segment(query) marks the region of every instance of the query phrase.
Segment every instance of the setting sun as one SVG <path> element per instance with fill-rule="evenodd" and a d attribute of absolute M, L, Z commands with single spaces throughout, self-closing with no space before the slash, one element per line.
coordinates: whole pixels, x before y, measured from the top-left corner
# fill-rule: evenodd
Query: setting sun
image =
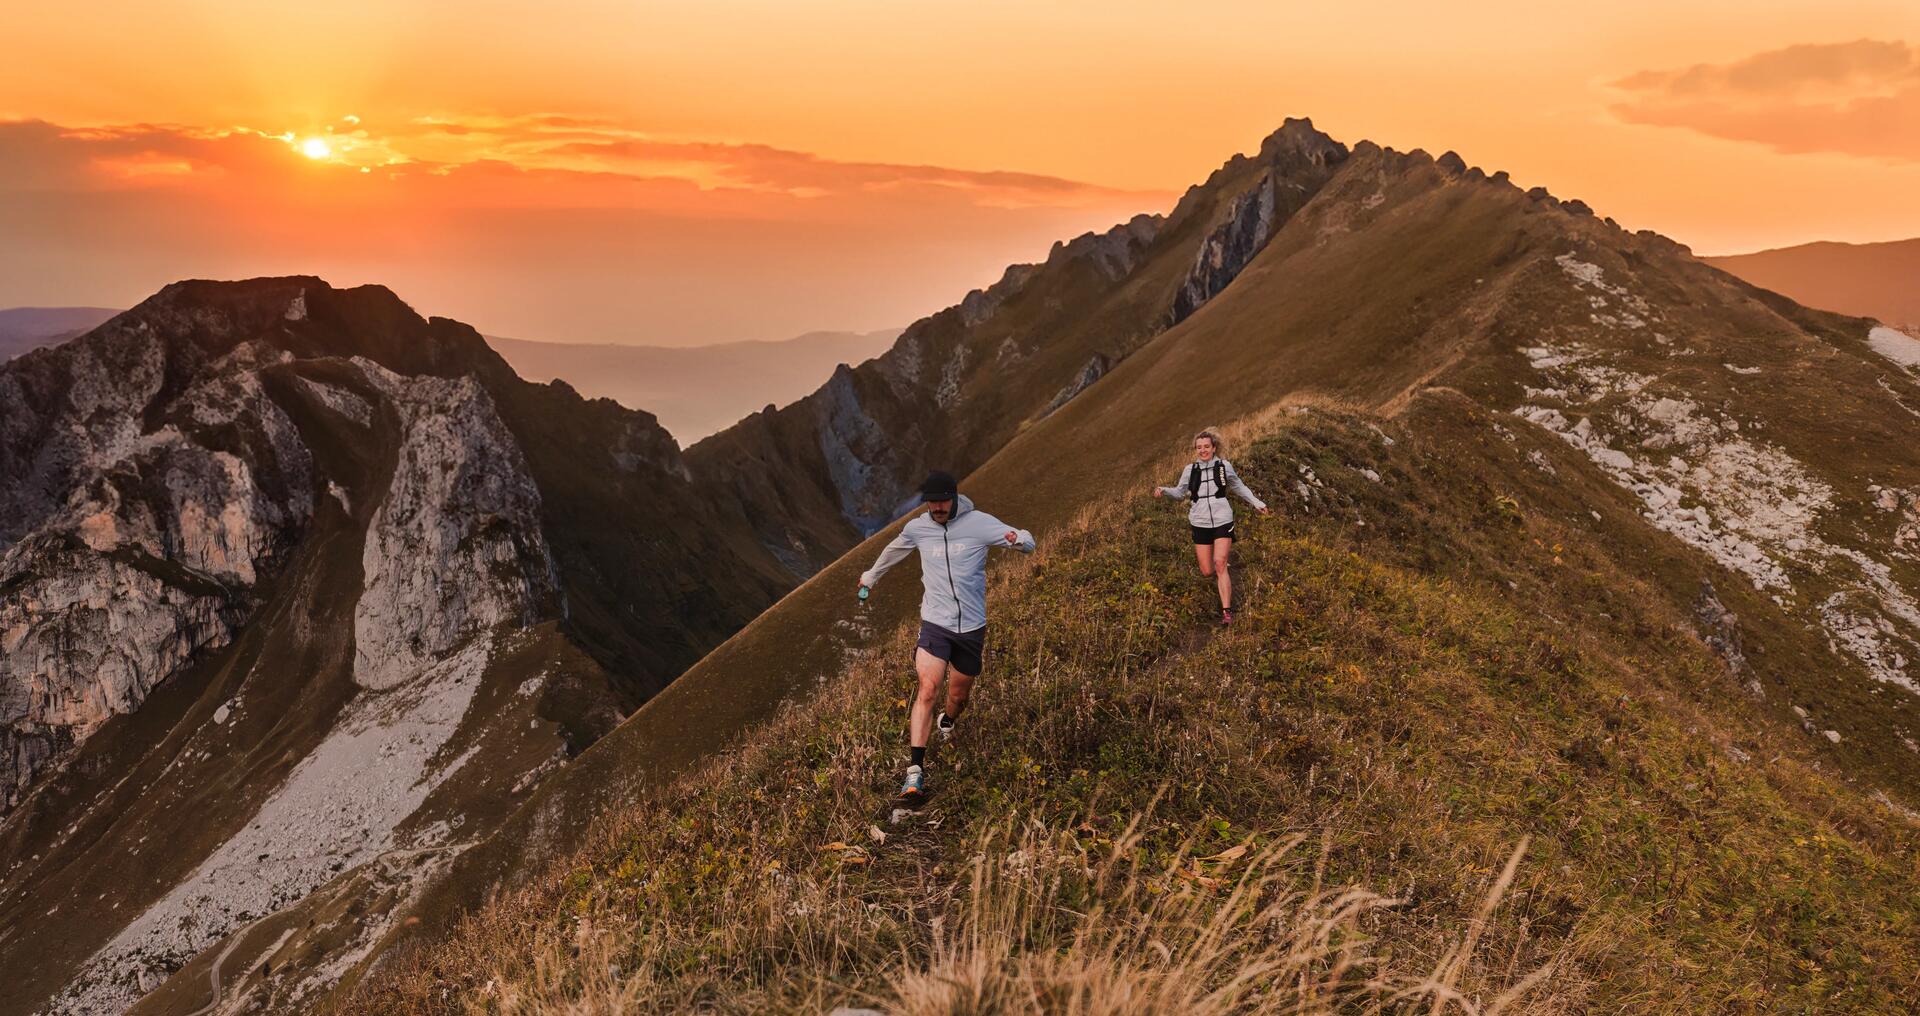
<path fill-rule="evenodd" d="M 300 145 L 299 149 L 303 155 L 310 159 L 318 160 L 327 158 L 332 155 L 332 149 L 326 140 L 316 137 L 305 139 Z"/>

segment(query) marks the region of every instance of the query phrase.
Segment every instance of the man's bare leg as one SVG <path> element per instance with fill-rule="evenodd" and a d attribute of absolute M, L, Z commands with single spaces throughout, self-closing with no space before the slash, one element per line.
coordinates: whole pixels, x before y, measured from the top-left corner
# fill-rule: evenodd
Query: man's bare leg
<path fill-rule="evenodd" d="M 948 663 L 933 655 L 924 648 L 916 649 L 916 668 L 918 679 L 918 690 L 911 707 L 910 720 L 910 747 L 923 749 L 927 746 L 934 719 L 934 706 L 941 682 L 948 669 Z"/>
<path fill-rule="evenodd" d="M 966 707 L 970 695 L 971 687 L 977 675 L 965 675 L 957 669 L 950 669 L 947 686 L 946 699 L 944 710 L 947 716 L 957 719 Z"/>

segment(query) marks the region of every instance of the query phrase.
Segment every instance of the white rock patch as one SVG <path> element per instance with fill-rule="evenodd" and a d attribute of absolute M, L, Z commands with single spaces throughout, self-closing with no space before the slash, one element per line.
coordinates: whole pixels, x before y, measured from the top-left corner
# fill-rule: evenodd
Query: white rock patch
<path fill-rule="evenodd" d="M 1834 652 L 1852 656 L 1876 679 L 1920 695 L 1920 687 L 1907 668 L 1920 651 L 1920 604 L 1896 582 L 1887 564 L 1863 550 L 1829 543 L 1813 527 L 1834 503 L 1834 490 L 1782 449 L 1747 437 L 1737 419 L 1708 411 L 1682 394 L 1660 395 L 1661 379 L 1614 365 L 1615 354 L 1577 343 L 1521 349 L 1546 384 L 1525 388 L 1527 401 L 1513 411 L 1585 453 L 1603 472 L 1639 498 L 1648 521 L 1742 575 L 1785 607 L 1796 590 L 1787 568 L 1792 563 L 1834 578 L 1856 573 L 1852 587 L 1826 597 L 1814 610 Z M 1577 288 L 1593 288 L 1644 310 L 1644 302 L 1622 288 L 1609 285 L 1599 268 L 1566 254 L 1555 259 Z M 1890 329 L 1875 329 L 1874 348 L 1900 363 L 1920 365 L 1920 342 Z M 1901 492 L 1870 486 L 1871 502 L 1885 512 L 1902 506 Z M 1909 541 L 1897 534 L 1891 552 L 1920 538 L 1920 527 Z M 1738 374 L 1759 371 L 1722 364 Z"/>
<path fill-rule="evenodd" d="M 1652 394 L 1656 378 L 1608 366 L 1604 355 L 1585 346 L 1522 349 L 1566 396 L 1562 407 L 1525 403 L 1515 413 L 1552 432 L 1584 453 L 1612 478 L 1641 498 L 1646 519 L 1747 577 L 1759 589 L 1790 589 L 1790 583 L 1779 561 L 1793 557 L 1788 541 L 1805 540 L 1810 525 L 1831 501 L 1832 490 L 1779 449 L 1758 445 L 1739 435 L 1736 421 L 1709 416 L 1690 400 Z M 1590 408 L 1596 411 L 1571 422 L 1565 413 Z M 1607 432 L 1595 426 L 1596 419 L 1610 421 Z"/>
<path fill-rule="evenodd" d="M 340 387 L 323 383 L 304 377 L 297 377 L 303 389 L 334 412 L 351 420 L 363 427 L 370 426 L 373 415 L 373 407 L 363 398 L 351 391 Z"/>
<path fill-rule="evenodd" d="M 1920 366 L 1920 341 L 1896 329 L 1882 325 L 1873 327 L 1868 334 L 1869 345 L 1876 352 L 1900 366 L 1909 368 Z"/>
<path fill-rule="evenodd" d="M 364 692 L 347 706 L 331 734 L 300 764 L 248 825 L 219 848 L 197 870 L 101 949 L 48 1012 L 62 1014 L 121 1012 L 138 999 L 141 978 L 154 984 L 237 927 L 297 902 L 338 873 L 370 861 L 395 846 L 393 829 L 420 805 L 454 764 L 434 772 L 427 764 L 457 728 L 479 686 L 492 652 L 491 639 L 480 638 L 401 689 L 384 694 Z"/>
<path fill-rule="evenodd" d="M 959 398 L 961 381 L 967 365 L 967 346 L 956 348 L 943 367 L 940 381 L 935 393 L 935 403 L 944 408 L 952 406 Z"/>

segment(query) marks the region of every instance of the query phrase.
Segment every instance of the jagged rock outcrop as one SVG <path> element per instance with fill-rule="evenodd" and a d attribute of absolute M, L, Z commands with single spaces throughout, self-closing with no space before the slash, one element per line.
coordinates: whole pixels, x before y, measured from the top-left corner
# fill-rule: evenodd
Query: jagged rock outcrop
<path fill-rule="evenodd" d="M 971 290 L 957 306 L 962 321 L 968 328 L 982 323 L 1003 303 L 1021 290 L 1041 266 L 1030 264 L 1015 264 L 1007 267 L 1000 280 L 983 290 Z"/>
<path fill-rule="evenodd" d="M 1112 361 L 1103 354 L 1095 353 L 1088 361 L 1082 371 L 1071 380 L 1048 404 L 1039 415 L 1043 418 L 1058 409 L 1104 376 L 1112 368 Z"/>
<path fill-rule="evenodd" d="M 0 801 L 16 805 L 37 771 L 81 743 L 108 718 L 135 710 L 152 690 L 199 652 L 225 645 L 253 606 L 252 589 L 297 537 L 312 511 L 312 461 L 292 424 L 261 386 L 258 364 L 278 362 L 274 351 L 243 342 L 224 352 L 169 342 L 163 329 L 178 308 L 162 303 L 153 317 L 120 320 L 67 346 L 30 356 L 0 375 L 0 390 L 17 400 L 4 415 L 5 458 L 38 481 L 6 485 L 7 529 L 16 535 L 0 558 L 0 720 L 11 748 L 0 778 Z M 190 323 L 220 336 L 224 317 L 190 317 Z"/>
<path fill-rule="evenodd" d="M 1255 186 L 1235 196 L 1225 214 L 1205 238 L 1169 312 L 1168 324 L 1178 324 L 1232 282 L 1272 237 L 1277 225 L 1285 221 L 1314 195 L 1350 153 L 1344 145 L 1313 129 L 1310 119 L 1290 119 L 1261 145 L 1258 161 L 1265 169 Z"/>
<path fill-rule="evenodd" d="M 1764 698 L 1764 690 L 1754 677 L 1744 650 L 1737 616 L 1724 604 L 1710 579 L 1701 579 L 1699 594 L 1694 603 L 1694 619 L 1700 630 L 1702 641 L 1724 660 L 1730 674 L 1741 681 L 1747 692 L 1757 699 Z"/>
<path fill-rule="evenodd" d="M 355 681 L 372 690 L 387 690 L 402 684 L 476 635 L 506 621 L 522 628 L 557 610 L 557 576 L 539 524 L 540 496 L 521 454 L 484 388 L 473 377 L 406 379 L 368 363 L 367 378 L 388 397 L 402 436 L 391 484 L 370 523 L 362 554 L 364 585 L 355 613 Z"/>
<path fill-rule="evenodd" d="M 1048 263 L 1052 264 L 1067 260 L 1076 260 L 1092 266 L 1110 281 L 1116 282 L 1131 274 L 1150 247 L 1164 221 L 1163 216 L 1142 214 L 1135 217 L 1102 233 L 1087 232 L 1069 241 L 1056 241 L 1049 253 Z"/>

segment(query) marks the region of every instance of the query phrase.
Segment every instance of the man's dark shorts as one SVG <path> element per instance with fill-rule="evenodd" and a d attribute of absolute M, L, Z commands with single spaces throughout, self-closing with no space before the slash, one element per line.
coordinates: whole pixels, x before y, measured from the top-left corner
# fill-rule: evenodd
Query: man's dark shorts
<path fill-rule="evenodd" d="M 965 633 L 956 633 L 936 624 L 923 620 L 920 628 L 917 647 L 948 663 L 960 674 L 976 678 L 982 671 L 986 627 Z"/>
<path fill-rule="evenodd" d="M 1213 527 L 1190 526 L 1195 545 L 1209 545 L 1217 539 L 1234 539 L 1234 522 L 1230 521 L 1222 525 Z"/>

